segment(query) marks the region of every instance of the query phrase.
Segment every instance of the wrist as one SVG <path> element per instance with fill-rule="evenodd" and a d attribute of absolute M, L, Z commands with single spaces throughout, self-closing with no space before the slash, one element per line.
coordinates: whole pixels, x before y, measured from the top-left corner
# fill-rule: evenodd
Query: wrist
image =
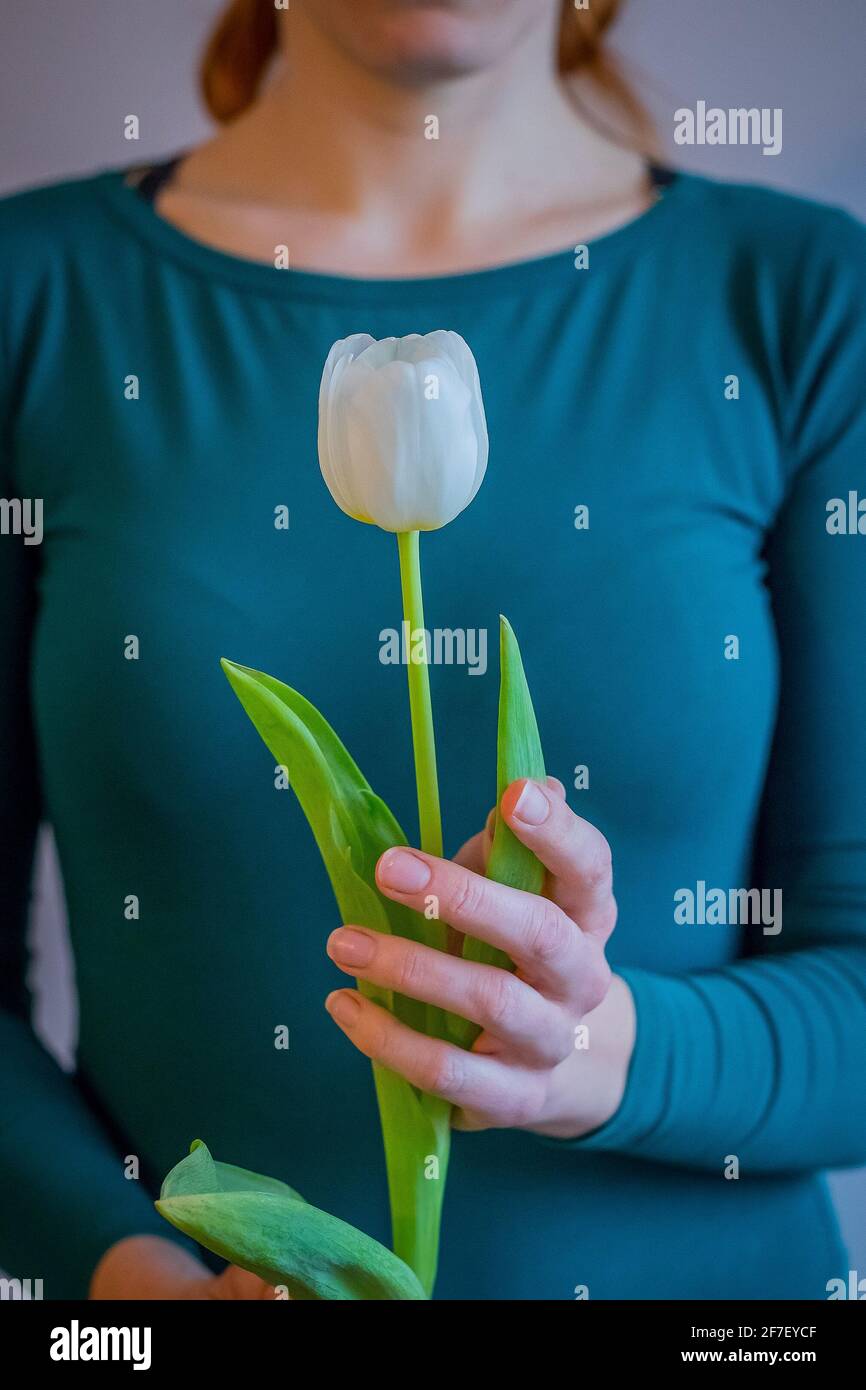
<path fill-rule="evenodd" d="M 577 1035 L 575 1050 L 554 1072 L 545 1115 L 542 1121 L 532 1126 L 533 1131 L 552 1138 L 577 1139 L 596 1130 L 613 1118 L 623 1100 L 636 1034 L 636 1016 L 632 992 L 623 978 L 614 975 L 604 1001 L 581 1020 L 585 1035 Z M 581 1036 L 586 1038 L 585 1046 L 576 1045 Z"/>
<path fill-rule="evenodd" d="M 134 1235 L 118 1241 L 104 1253 L 92 1275 L 89 1294 L 90 1299 L 100 1301 L 117 1299 L 130 1300 L 174 1299 L 191 1296 L 197 1286 L 203 1286 L 211 1277 L 210 1272 L 197 1257 L 171 1239 L 152 1235 Z"/>

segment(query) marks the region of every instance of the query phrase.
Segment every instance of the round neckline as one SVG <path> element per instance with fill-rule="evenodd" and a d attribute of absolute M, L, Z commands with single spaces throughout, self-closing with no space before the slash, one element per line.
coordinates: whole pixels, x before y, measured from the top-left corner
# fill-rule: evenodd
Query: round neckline
<path fill-rule="evenodd" d="M 566 266 L 573 275 L 575 246 L 533 257 L 465 271 L 425 276 L 368 278 L 302 269 L 282 269 L 236 255 L 194 238 L 162 216 L 127 180 L 127 169 L 112 169 L 96 176 L 96 185 L 108 200 L 113 211 L 147 243 L 202 275 L 270 295 L 345 301 L 374 300 L 378 303 L 441 298 L 447 291 L 458 296 L 500 292 L 529 288 L 550 279 L 551 273 Z M 627 222 L 586 243 L 593 272 L 607 270 L 649 232 L 655 230 L 690 185 L 690 177 L 680 171 L 670 171 L 670 177 L 647 208 Z"/>

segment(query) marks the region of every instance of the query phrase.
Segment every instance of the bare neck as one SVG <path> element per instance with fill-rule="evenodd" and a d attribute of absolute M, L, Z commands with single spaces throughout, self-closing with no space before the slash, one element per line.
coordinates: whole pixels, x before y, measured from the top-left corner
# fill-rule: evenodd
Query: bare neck
<path fill-rule="evenodd" d="M 398 274 L 436 272 L 541 253 L 599 233 L 640 213 L 649 197 L 642 159 L 604 139 L 578 115 L 554 68 L 554 32 L 538 25 L 515 50 L 489 69 L 445 81 L 412 86 L 362 70 L 295 11 L 289 48 L 256 105 L 186 159 L 174 188 L 162 197 L 159 211 L 189 232 L 239 254 L 271 256 L 276 218 L 287 232 L 276 239 L 290 243 L 295 264 L 354 273 L 380 273 L 387 264 Z"/>

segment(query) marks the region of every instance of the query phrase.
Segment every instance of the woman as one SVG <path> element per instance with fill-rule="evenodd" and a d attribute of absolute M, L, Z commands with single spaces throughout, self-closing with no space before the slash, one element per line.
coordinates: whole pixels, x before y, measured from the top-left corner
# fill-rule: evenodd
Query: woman
<path fill-rule="evenodd" d="M 8 199 L 2 210 L 7 434 L 5 496 L 44 499 L 44 545 L 4 536 L 3 737 L 6 748 L 2 1184 L 17 1200 L 4 1211 L 0 1265 L 43 1277 L 46 1297 L 267 1297 L 271 1291 L 236 1269 L 217 1276 L 152 1210 L 153 1187 L 198 1134 L 223 1159 L 286 1178 L 312 1201 L 387 1241 L 386 1192 L 367 1056 L 454 1100 L 456 1129 L 438 1292 L 447 1298 L 821 1298 L 848 1266 L 819 1169 L 866 1161 L 866 728 L 858 706 L 865 672 L 866 540 L 828 530 L 828 503 L 857 489 L 866 441 L 863 231 L 843 214 L 790 198 L 654 169 L 582 117 L 564 78 L 594 77 L 635 116 L 604 58 L 599 35 L 618 7 L 518 0 L 429 5 L 389 0 L 312 0 L 283 14 L 267 0 L 236 0 L 207 54 L 206 92 L 223 125 L 214 139 L 157 171 L 105 174 Z M 529 899 L 481 880 L 493 772 L 496 683 L 454 666 L 433 669 L 446 829 L 460 862 L 389 851 L 377 869 L 382 892 L 412 905 L 435 891 L 452 926 L 497 941 L 519 961 L 519 980 L 334 923 L 332 897 L 303 819 L 219 673 L 220 654 L 276 673 L 321 707 L 388 802 L 407 815 L 412 775 L 402 670 L 379 662 L 379 629 L 400 624 L 393 547 L 332 505 L 315 464 L 317 378 L 331 342 L 359 330 L 379 336 L 457 329 L 477 356 L 491 429 L 491 469 L 469 513 L 425 542 L 427 619 L 445 628 L 490 629 L 500 608 L 519 632 L 552 780 L 510 787 L 501 810 L 550 871 L 547 898 Z M 79 1074 L 64 1076 L 32 1036 L 24 997 L 24 920 L 34 832 L 41 811 L 54 824 L 65 880 L 80 1002 Z M 354 979 L 375 980 L 466 1013 L 486 1028 L 471 1057 L 407 1032 L 358 996 Z M 783 914 L 740 911 L 751 886 L 782 893 Z"/>

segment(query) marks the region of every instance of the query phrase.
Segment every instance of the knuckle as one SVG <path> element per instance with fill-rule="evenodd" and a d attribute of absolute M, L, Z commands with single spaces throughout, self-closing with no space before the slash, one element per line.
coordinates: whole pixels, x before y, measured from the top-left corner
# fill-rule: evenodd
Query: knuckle
<path fill-rule="evenodd" d="M 473 1003 L 476 1005 L 478 1014 L 485 1024 L 494 1030 L 505 1021 L 515 1008 L 515 979 L 507 972 L 500 969 L 493 969 L 481 977 L 476 987 Z"/>
<path fill-rule="evenodd" d="M 412 943 L 400 947 L 396 953 L 395 986 L 398 992 L 413 996 L 418 989 L 422 987 L 425 973 L 423 957 L 420 951 Z"/>
<path fill-rule="evenodd" d="M 465 871 L 460 876 L 450 897 L 449 906 L 449 919 L 452 926 L 460 927 L 464 924 L 471 924 L 478 915 L 485 901 L 486 891 L 483 880 L 469 871 Z"/>
<path fill-rule="evenodd" d="M 574 1026 L 570 1018 L 562 1010 L 557 1010 L 556 1018 L 545 1032 L 543 1040 L 543 1063 L 552 1067 L 557 1066 L 570 1055 L 574 1048 Z"/>
<path fill-rule="evenodd" d="M 378 1010 L 375 1017 L 369 1021 L 365 1040 L 362 1049 L 367 1056 L 388 1064 L 392 1053 L 392 1038 L 388 1017 L 378 1017 Z"/>
<path fill-rule="evenodd" d="M 545 1029 L 536 1036 L 534 1050 L 534 1068 L 551 1069 L 559 1065 L 572 1052 L 574 1041 L 573 1028 L 563 1011 L 557 1008 L 556 1017 L 547 1021 Z"/>
<path fill-rule="evenodd" d="M 570 1053 L 572 1045 L 571 1039 L 564 1039 L 558 1029 L 555 1034 L 551 1033 L 537 1038 L 532 1047 L 526 1052 L 527 1061 L 533 1070 L 541 1069 L 547 1071 L 559 1065 Z"/>
<path fill-rule="evenodd" d="M 534 1105 L 530 1104 L 528 1100 L 522 1099 L 511 1103 L 500 1121 L 502 1128 L 520 1129 L 530 1126 L 538 1115 Z"/>
<path fill-rule="evenodd" d="M 526 946 L 529 955 L 535 960 L 544 965 L 548 965 L 555 961 L 565 952 L 569 938 L 574 928 L 563 913 L 553 907 L 547 900 L 538 898 L 528 912 L 524 930 Z"/>
<path fill-rule="evenodd" d="M 528 1084 L 515 1090 L 514 1095 L 510 1098 L 504 1114 L 499 1117 L 498 1122 L 502 1127 L 511 1128 L 524 1128 L 534 1123 L 541 1111 L 541 1100 L 540 1089 L 532 1084 Z"/>
<path fill-rule="evenodd" d="M 463 1069 L 458 1051 L 443 1047 L 435 1049 L 422 1069 L 423 1073 L 421 1085 L 424 1090 L 453 1097 L 459 1096 L 463 1085 Z"/>
<path fill-rule="evenodd" d="M 595 889 L 602 889 L 608 886 L 612 881 L 612 875 L 613 865 L 611 848 L 604 836 L 598 832 L 589 850 L 587 861 L 581 876 L 586 884 Z"/>

